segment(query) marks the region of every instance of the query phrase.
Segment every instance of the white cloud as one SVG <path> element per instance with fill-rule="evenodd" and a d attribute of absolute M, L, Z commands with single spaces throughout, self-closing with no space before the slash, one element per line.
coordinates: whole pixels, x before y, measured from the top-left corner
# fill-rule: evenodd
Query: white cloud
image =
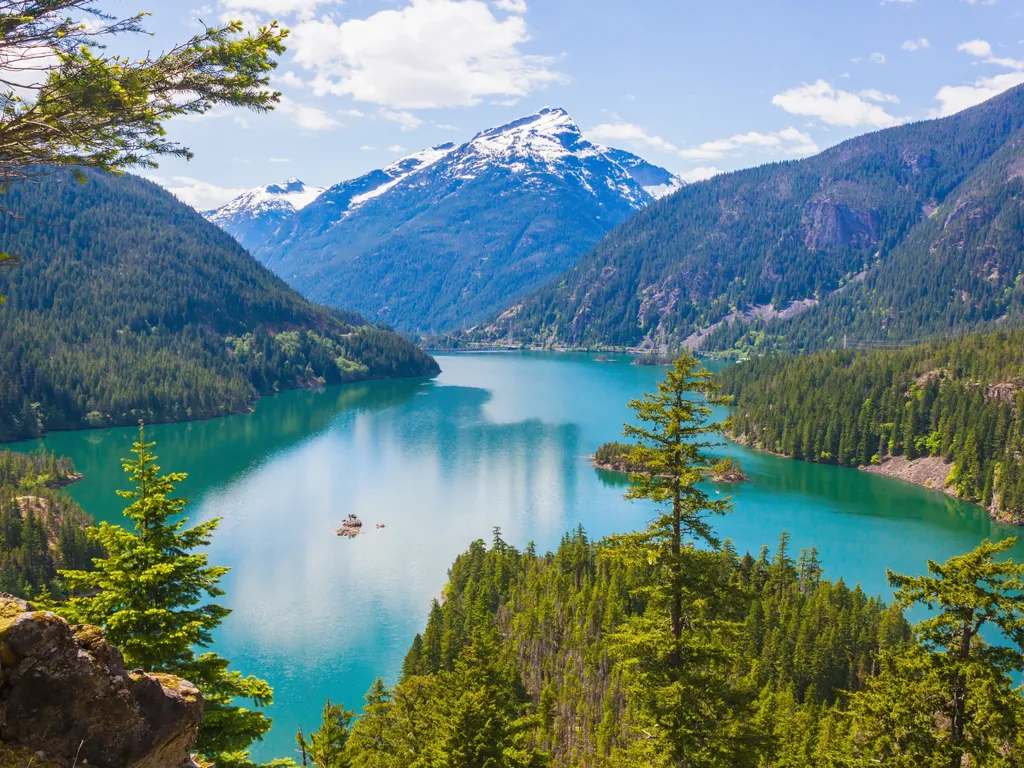
<path fill-rule="evenodd" d="M 586 131 L 587 138 L 600 143 L 609 142 L 626 141 L 646 145 L 663 151 L 676 151 L 676 146 L 659 136 L 650 134 L 643 128 L 635 124 L 619 122 L 600 124 Z"/>
<path fill-rule="evenodd" d="M 935 98 L 941 104 L 935 112 L 936 116 L 948 116 L 981 103 L 1009 89 L 1024 83 L 1024 62 L 1008 58 L 994 57 L 991 45 L 986 41 L 976 39 L 959 44 L 956 50 L 984 59 L 984 63 L 998 66 L 1015 71 L 979 78 L 970 84 L 942 87 L 937 93 Z"/>
<path fill-rule="evenodd" d="M 306 87 L 306 83 L 295 73 L 291 71 L 287 71 L 275 77 L 273 83 L 275 87 L 287 87 L 297 89 L 302 89 Z"/>
<path fill-rule="evenodd" d="M 396 111 L 383 108 L 379 112 L 381 116 L 388 120 L 399 124 L 401 131 L 406 132 L 413 130 L 420 127 L 424 121 L 408 111 Z"/>
<path fill-rule="evenodd" d="M 395 144 L 387 147 L 387 151 L 393 153 L 398 153 L 407 151 L 405 147 L 401 145 Z"/>
<path fill-rule="evenodd" d="M 870 55 L 870 59 L 873 63 L 881 65 L 886 63 L 886 57 L 883 53 L 875 52 Z"/>
<path fill-rule="evenodd" d="M 930 43 L 928 39 L 923 37 L 915 40 L 913 39 L 906 40 L 901 47 L 903 50 L 912 52 L 920 50 L 924 50 L 930 48 Z"/>
<path fill-rule="evenodd" d="M 901 102 L 898 97 L 892 94 L 888 94 L 875 89 L 867 89 L 861 91 L 859 94 L 862 98 L 879 103 L 893 103 L 897 104 Z"/>
<path fill-rule="evenodd" d="M 836 89 L 825 80 L 820 79 L 812 84 L 806 84 L 788 90 L 773 97 L 772 103 L 792 114 L 819 118 L 827 124 L 848 127 L 856 127 L 865 126 L 879 128 L 891 127 L 904 121 L 894 116 L 877 104 L 869 102 L 859 95 Z"/>
<path fill-rule="evenodd" d="M 940 106 L 936 112 L 937 116 L 948 116 L 981 103 L 1009 89 L 1024 83 L 1024 72 L 1018 72 L 1005 73 L 991 77 L 981 78 L 969 85 L 953 86 L 945 86 L 938 91 L 935 98 L 940 102 Z"/>
<path fill-rule="evenodd" d="M 679 174 L 680 178 L 689 183 L 693 183 L 711 178 L 723 172 L 722 170 L 715 167 L 701 166 Z"/>
<path fill-rule="evenodd" d="M 957 51 L 964 52 L 976 57 L 983 58 L 985 63 L 1012 69 L 1020 70 L 1024 70 L 1024 61 L 1003 57 L 994 57 L 991 45 L 986 41 L 977 39 L 962 43 L 957 46 Z"/>
<path fill-rule="evenodd" d="M 987 41 L 977 39 L 961 43 L 957 47 L 957 52 L 966 52 L 973 56 L 985 58 L 990 58 L 993 53 L 991 46 Z"/>
<path fill-rule="evenodd" d="M 269 162 L 277 164 L 285 163 L 289 163 L 292 161 L 288 158 L 268 157 Z"/>
<path fill-rule="evenodd" d="M 149 176 L 151 180 L 162 185 L 170 192 L 187 204 L 200 211 L 208 210 L 219 207 L 246 191 L 242 189 L 221 187 L 211 183 L 184 176 L 175 176 L 168 179 L 156 176 Z"/>
<path fill-rule="evenodd" d="M 288 42 L 298 64 L 315 74 L 311 84 L 317 94 L 349 95 L 357 100 L 397 109 L 415 109 L 474 105 L 489 97 L 520 97 L 551 83 L 563 81 L 564 77 L 551 69 L 553 58 L 524 54 L 520 47 L 529 39 L 525 18 L 518 12 L 499 20 L 490 6 L 481 0 L 411 0 L 405 7 L 380 11 L 364 19 L 351 19 L 339 22 L 327 17 L 295 24 Z M 511 2 L 508 7 L 525 8 L 525 4 Z"/>
<path fill-rule="evenodd" d="M 795 157 L 818 153 L 819 148 L 810 136 L 791 127 L 775 133 L 749 132 L 745 134 L 738 134 L 731 137 L 705 142 L 694 148 L 680 150 L 678 154 L 685 159 L 697 161 L 720 159 L 744 150 L 753 149 L 771 154 Z"/>
<path fill-rule="evenodd" d="M 361 151 L 374 151 L 377 149 L 373 146 L 364 144 L 360 148 Z"/>
<path fill-rule="evenodd" d="M 314 132 L 329 130 L 340 126 L 341 124 L 322 109 L 297 103 L 287 96 L 283 96 L 277 108 L 282 114 L 286 114 L 303 130 Z"/>
<path fill-rule="evenodd" d="M 494 0 L 493 4 L 495 8 L 517 14 L 524 14 L 527 10 L 527 5 L 525 0 Z"/>

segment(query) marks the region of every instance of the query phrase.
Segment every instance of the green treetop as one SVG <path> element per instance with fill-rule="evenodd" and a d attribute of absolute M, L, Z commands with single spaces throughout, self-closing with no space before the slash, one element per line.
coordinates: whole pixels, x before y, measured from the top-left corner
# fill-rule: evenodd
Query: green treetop
<path fill-rule="evenodd" d="M 203 692 L 205 704 L 197 749 L 203 755 L 216 757 L 217 765 L 241 764 L 244 749 L 270 729 L 270 720 L 263 712 L 239 706 L 236 701 L 251 700 L 259 709 L 272 703 L 272 690 L 265 681 L 228 670 L 229 662 L 211 651 L 196 655 L 196 649 L 210 646 L 213 631 L 231 611 L 211 601 L 225 593 L 216 585 L 229 569 L 209 564 L 207 555 L 194 552 L 208 545 L 220 521 L 216 519 L 187 528 L 188 519 L 182 516 L 188 500 L 175 496 L 176 486 L 187 477 L 182 473 L 162 474 L 140 424 L 139 438 L 131 450 L 135 457 L 122 462 L 135 488 L 117 493 L 131 502 L 124 512 L 131 526 L 125 527 L 103 523 L 92 533 L 109 554 L 94 560 L 95 571 L 62 571 L 72 597 L 55 609 L 71 621 L 102 626 L 110 643 L 121 649 L 128 667 L 173 674 L 193 682 Z"/>
<path fill-rule="evenodd" d="M 996 543 L 986 541 L 973 551 L 940 564 L 929 560 L 927 576 L 913 577 L 889 573 L 890 584 L 898 589 L 895 597 L 901 606 L 922 605 L 936 614 L 915 626 L 919 646 L 887 660 L 888 670 L 852 701 L 851 761 L 837 760 L 840 765 L 883 764 L 899 767 L 957 768 L 980 766 L 999 768 L 1021 765 L 1024 758 L 1024 700 L 1019 689 L 1014 689 L 1010 674 L 1024 671 L 1024 565 L 995 558 L 1015 546 L 1015 537 Z M 985 630 L 1002 644 L 987 644 L 981 637 Z"/>
<path fill-rule="evenodd" d="M 717 547 L 719 543 L 707 518 L 731 511 L 731 499 L 713 499 L 697 486 L 715 464 L 707 452 L 724 425 L 712 421 L 712 406 L 726 403 L 708 371 L 689 353 L 677 360 L 656 392 L 630 403 L 639 424 L 625 426 L 624 434 L 638 442 L 629 455 L 631 487 L 626 498 L 652 500 L 660 511 L 643 532 L 612 538 L 605 555 L 652 568 L 650 581 L 637 592 L 648 602 L 646 611 L 629 619 L 612 637 L 613 651 L 627 675 L 637 738 L 620 756 L 623 765 L 708 766 L 742 766 L 755 764 L 756 745 L 750 735 L 748 692 L 729 686 L 726 675 L 731 663 L 726 639 L 737 627 L 730 612 L 737 596 L 733 587 L 720 579 L 719 554 L 695 548 L 695 542 Z"/>
<path fill-rule="evenodd" d="M 0 52 L 5 63 L 0 85 L 0 185 L 52 166 L 92 167 L 110 171 L 153 165 L 160 155 L 191 157 L 189 149 L 166 139 L 165 122 L 176 116 L 201 114 L 220 104 L 262 111 L 271 109 L 280 96 L 267 85 L 287 32 L 274 23 L 246 35 L 238 20 L 212 27 L 161 54 L 137 60 L 107 53 L 105 44 L 116 35 L 145 33 L 143 12 L 121 20 L 101 12 L 97 0 L 8 0 L 0 3 Z"/>
<path fill-rule="evenodd" d="M 307 738 L 300 727 L 295 739 L 302 756 L 302 765 L 306 766 L 310 762 L 317 768 L 348 768 L 350 761 L 346 748 L 349 737 L 349 726 L 354 716 L 354 711 L 344 709 L 343 705 L 335 705 L 328 699 L 323 710 L 320 728 Z"/>

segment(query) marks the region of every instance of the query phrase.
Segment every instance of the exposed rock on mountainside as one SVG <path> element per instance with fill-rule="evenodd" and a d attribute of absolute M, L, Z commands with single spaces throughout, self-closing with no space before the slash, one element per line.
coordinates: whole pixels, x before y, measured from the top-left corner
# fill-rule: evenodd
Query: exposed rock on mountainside
<path fill-rule="evenodd" d="M 203 705 L 201 693 L 190 683 L 168 675 L 154 675 L 125 670 L 120 653 L 103 639 L 101 630 L 90 626 L 72 626 L 52 613 L 36 611 L 27 602 L 0 595 L 0 756 L 17 760 L 28 756 L 33 766 L 85 764 L 108 768 L 173 768 L 191 764 L 190 753 L 196 741 Z"/>
<path fill-rule="evenodd" d="M 591 144 L 565 110 L 546 108 L 535 114 L 480 133 L 463 145 L 442 144 L 398 161 L 387 167 L 330 188 L 289 220 L 255 252 L 259 259 L 313 301 L 351 308 L 407 331 L 454 330 L 484 317 L 560 273 L 616 225 L 650 203 L 679 189 L 683 183 L 669 172 L 627 152 Z"/>
<path fill-rule="evenodd" d="M 918 339 L 1020 318 L 1024 299 L 1024 229 L 1019 224 L 1024 208 L 1024 86 L 950 117 L 904 125 L 851 139 L 810 158 L 752 168 L 693 184 L 626 221 L 556 280 L 482 324 L 470 334 L 472 340 L 587 346 L 653 347 L 676 344 L 693 335 L 706 349 L 782 347 L 795 350 L 841 345 L 843 339 L 887 342 Z M 808 308 L 800 316 L 746 315 L 748 309 L 770 304 L 779 312 L 794 305 Z"/>

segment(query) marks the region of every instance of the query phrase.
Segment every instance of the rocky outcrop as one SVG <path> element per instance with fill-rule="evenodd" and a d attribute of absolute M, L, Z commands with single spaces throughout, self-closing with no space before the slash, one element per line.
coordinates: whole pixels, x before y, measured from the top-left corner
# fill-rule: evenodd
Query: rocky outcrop
<path fill-rule="evenodd" d="M 346 520 L 342 524 L 340 528 L 336 530 L 336 535 L 344 537 L 355 537 L 362 533 L 363 524 L 361 520 L 357 518 L 354 514 L 350 514 Z"/>
<path fill-rule="evenodd" d="M 817 251 L 840 247 L 865 248 L 877 245 L 878 231 L 877 215 L 872 211 L 856 209 L 831 198 L 808 200 L 803 209 L 803 239 L 808 248 Z"/>
<path fill-rule="evenodd" d="M 190 753 L 196 742 L 203 706 L 201 694 L 192 684 L 176 677 L 125 670 L 121 653 L 107 642 L 98 627 L 72 626 L 51 612 L 37 611 L 24 601 L 0 594 L 0 768 L 18 764 L 25 755 L 32 756 L 32 766 L 86 764 L 103 768 L 172 768 L 191 764 Z"/>
<path fill-rule="evenodd" d="M 913 483 L 930 489 L 944 492 L 952 496 L 957 496 L 955 489 L 947 484 L 953 465 L 940 456 L 932 456 L 909 460 L 903 456 L 893 456 L 887 458 L 880 464 L 874 464 L 859 468 L 864 471 L 875 474 L 891 477 Z"/>

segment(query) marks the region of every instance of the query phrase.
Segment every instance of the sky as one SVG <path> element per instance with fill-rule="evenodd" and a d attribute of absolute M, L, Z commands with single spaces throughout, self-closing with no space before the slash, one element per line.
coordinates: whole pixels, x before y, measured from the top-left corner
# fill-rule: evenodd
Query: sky
<path fill-rule="evenodd" d="M 225 19 L 241 19 L 251 26 L 276 18 L 292 32 L 272 81 L 283 100 L 272 115 L 225 109 L 171 123 L 170 135 L 196 152 L 193 161 L 165 160 L 150 176 L 199 209 L 217 207 L 247 188 L 294 178 L 325 187 L 381 167 L 406 154 L 447 141 L 464 142 L 480 131 L 550 106 L 565 107 L 591 141 L 629 149 L 693 182 L 724 171 L 810 155 L 852 136 L 908 122 L 951 114 L 1024 82 L 1024 0 L 343 0 L 104 0 L 107 11 L 121 15 L 148 9 L 151 37 L 116 40 L 110 48 L 130 54 L 160 50 Z"/>

